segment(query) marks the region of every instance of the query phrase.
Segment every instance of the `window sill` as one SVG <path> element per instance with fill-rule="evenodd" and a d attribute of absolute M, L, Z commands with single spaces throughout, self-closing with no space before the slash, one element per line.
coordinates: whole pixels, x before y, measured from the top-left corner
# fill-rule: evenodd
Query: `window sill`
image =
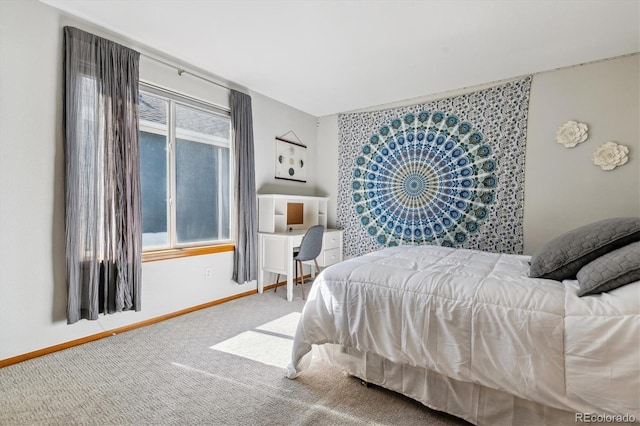
<path fill-rule="evenodd" d="M 172 259 L 186 257 L 203 255 L 217 253 L 233 251 L 235 250 L 235 244 L 222 244 L 218 245 L 187 248 L 159 250 L 143 252 L 142 257 L 142 262 L 149 262 Z"/>

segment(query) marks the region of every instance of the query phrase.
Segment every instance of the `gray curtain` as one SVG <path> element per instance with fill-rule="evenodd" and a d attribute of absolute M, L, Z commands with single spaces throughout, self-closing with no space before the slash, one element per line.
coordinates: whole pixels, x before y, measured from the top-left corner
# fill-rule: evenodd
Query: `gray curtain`
<path fill-rule="evenodd" d="M 64 27 L 64 68 L 65 186 L 66 265 L 68 294 L 67 321 L 71 324 L 81 319 L 96 320 L 99 313 L 111 313 L 128 310 L 141 310 L 141 214 L 138 133 L 138 101 L 139 53 L 110 41 L 71 27 Z"/>
<path fill-rule="evenodd" d="M 246 282 L 256 280 L 257 276 L 257 208 L 255 181 L 254 143 L 253 132 L 251 98 L 245 94 L 231 89 L 231 119 L 234 136 L 235 171 L 235 192 L 236 210 L 238 221 L 236 228 L 236 243 L 233 278 L 237 283 L 242 284 Z"/>

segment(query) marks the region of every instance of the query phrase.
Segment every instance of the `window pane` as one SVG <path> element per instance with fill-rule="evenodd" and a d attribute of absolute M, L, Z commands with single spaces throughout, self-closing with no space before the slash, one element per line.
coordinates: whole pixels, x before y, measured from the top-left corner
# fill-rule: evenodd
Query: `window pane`
<path fill-rule="evenodd" d="M 218 148 L 220 155 L 221 172 L 220 176 L 221 176 L 219 187 L 219 194 L 221 202 L 221 220 L 220 239 L 231 239 L 230 234 L 230 219 L 229 212 L 230 207 L 229 203 L 230 179 L 230 172 L 229 165 L 230 165 L 229 154 L 230 148 Z"/>
<path fill-rule="evenodd" d="M 150 93 L 141 90 L 139 102 L 140 140 L 143 228 L 143 249 L 171 248 L 180 245 L 209 244 L 222 240 L 231 240 L 230 225 L 230 118 L 216 109 L 184 99 L 179 100 L 156 92 Z"/>
<path fill-rule="evenodd" d="M 168 246 L 169 242 L 168 238 L 167 201 L 167 169 L 166 136 L 141 131 L 139 139 L 140 149 L 140 168 L 142 207 L 143 248 L 162 246 Z"/>
<path fill-rule="evenodd" d="M 155 123 L 165 125 L 161 128 L 166 128 L 168 103 L 165 99 L 145 92 L 139 91 L 139 120 L 145 124 Z"/>
<path fill-rule="evenodd" d="M 139 95 L 139 109 L 140 131 L 139 137 L 140 157 L 140 169 L 142 205 L 143 248 L 169 247 L 168 194 L 168 178 L 167 145 L 168 131 L 167 122 L 169 101 L 161 97 L 140 90 Z"/>
<path fill-rule="evenodd" d="M 178 139 L 176 145 L 176 221 L 177 243 L 184 243 L 209 241 L 228 238 L 228 215 L 222 212 L 220 180 L 222 158 L 221 149 L 213 145 L 186 140 Z"/>
<path fill-rule="evenodd" d="M 176 131 L 177 137 L 192 139 L 200 137 L 212 142 L 213 143 L 228 145 L 230 138 L 230 122 L 228 118 L 177 103 L 175 112 L 176 114 Z"/>

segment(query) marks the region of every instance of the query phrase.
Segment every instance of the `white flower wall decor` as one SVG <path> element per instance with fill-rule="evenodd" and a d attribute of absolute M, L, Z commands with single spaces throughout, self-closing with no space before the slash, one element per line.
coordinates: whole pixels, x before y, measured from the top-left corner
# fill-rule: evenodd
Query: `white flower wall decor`
<path fill-rule="evenodd" d="M 615 167 L 624 165 L 628 160 L 628 154 L 629 150 L 627 146 L 615 143 L 616 142 L 609 141 L 597 148 L 593 154 L 593 163 L 598 166 L 599 166 L 604 170 L 613 170 Z"/>
<path fill-rule="evenodd" d="M 586 124 L 573 121 L 568 121 L 560 127 L 556 133 L 556 139 L 557 143 L 562 144 L 567 148 L 573 148 L 578 144 L 584 142 L 588 137 L 588 128 Z"/>

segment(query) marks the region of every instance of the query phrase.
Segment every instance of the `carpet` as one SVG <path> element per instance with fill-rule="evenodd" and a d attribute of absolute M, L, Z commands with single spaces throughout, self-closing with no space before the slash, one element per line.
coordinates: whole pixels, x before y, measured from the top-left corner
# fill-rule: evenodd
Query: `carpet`
<path fill-rule="evenodd" d="M 295 380 L 285 379 L 285 368 L 289 360 L 293 331 L 304 303 L 296 285 L 293 302 L 287 302 L 282 293 L 267 292 L 246 297 L 0 369 L 0 424 L 5 425 L 174 425 L 423 425 L 436 426 L 469 424 L 464 421 L 429 409 L 416 401 L 376 386 L 363 387 L 359 380 L 320 360 L 316 360 L 305 374 Z"/>

